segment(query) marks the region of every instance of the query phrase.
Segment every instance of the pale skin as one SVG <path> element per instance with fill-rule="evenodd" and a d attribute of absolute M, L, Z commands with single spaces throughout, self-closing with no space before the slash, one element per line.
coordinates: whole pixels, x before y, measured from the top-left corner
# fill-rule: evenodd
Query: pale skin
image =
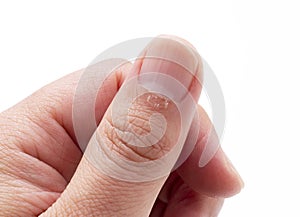
<path fill-rule="evenodd" d="M 241 179 L 220 147 L 211 161 L 203 168 L 198 167 L 199 158 L 206 143 L 204 138 L 209 132 L 212 125 L 205 111 L 199 106 L 198 111 L 201 123 L 200 133 L 197 144 L 188 159 L 175 171 L 170 174 L 166 181 L 163 177 L 153 181 L 138 183 L 134 183 L 117 180 L 99 172 L 84 158 L 77 144 L 73 129 L 72 116 L 72 106 L 73 98 L 82 70 L 69 75 L 44 87 L 18 104 L 0 114 L 0 212 L 2 216 L 129 216 L 176 217 L 217 216 L 222 206 L 224 198 L 230 197 L 240 192 L 243 186 Z M 110 91 L 106 103 L 96 104 L 96 112 L 98 123 L 110 118 L 104 114 L 113 98 L 128 75 L 134 70 L 138 70 L 143 62 L 133 64 L 128 63 L 115 71 L 105 85 Z M 117 147 L 121 155 L 133 159 L 138 159 L 132 152 Z M 156 52 L 160 52 L 161 47 L 164 47 L 164 52 L 172 51 L 172 43 L 167 45 L 155 45 Z M 162 154 L 151 150 L 146 152 L 148 160 Z M 179 50 L 179 55 L 185 55 L 185 50 Z M 99 131 L 105 132 L 110 129 L 99 128 Z M 146 64 L 156 64 L 155 60 Z M 184 40 L 176 38 L 189 46 Z M 139 151 L 133 153 L 139 155 Z"/>

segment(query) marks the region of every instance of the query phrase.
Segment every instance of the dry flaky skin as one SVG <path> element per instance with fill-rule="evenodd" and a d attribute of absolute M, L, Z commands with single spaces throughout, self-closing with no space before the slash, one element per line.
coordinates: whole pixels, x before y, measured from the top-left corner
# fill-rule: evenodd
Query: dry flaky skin
<path fill-rule="evenodd" d="M 98 129 L 98 136 L 108 139 L 104 145 L 108 145 L 111 151 L 114 151 L 127 159 L 138 162 L 143 161 L 155 160 L 160 158 L 170 151 L 171 148 L 176 144 L 180 130 L 180 119 L 179 112 L 176 106 L 173 102 L 169 101 L 167 107 L 165 107 L 166 103 L 166 98 L 156 94 L 155 103 L 151 102 L 149 104 L 149 97 L 154 95 L 154 93 L 147 93 L 140 96 L 133 102 L 128 112 L 128 122 L 120 124 L 117 126 L 114 125 L 109 110 L 106 117 L 103 121 L 104 127 Z M 137 137 L 136 141 L 139 142 L 143 142 L 138 137 L 153 133 L 150 128 L 149 119 L 154 112 L 162 114 L 165 118 L 167 124 L 166 131 L 164 135 L 157 144 L 143 144 L 150 147 L 137 147 L 136 144 L 127 144 L 122 137 L 123 133 L 129 132 L 132 137 Z M 163 130 L 159 124 L 153 123 L 156 130 Z M 160 107 L 155 105 L 164 105 Z"/>

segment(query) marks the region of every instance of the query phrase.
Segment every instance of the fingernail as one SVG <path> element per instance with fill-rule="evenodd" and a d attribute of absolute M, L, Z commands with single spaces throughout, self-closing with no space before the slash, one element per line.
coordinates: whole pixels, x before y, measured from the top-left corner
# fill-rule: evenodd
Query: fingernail
<path fill-rule="evenodd" d="M 192 45 L 194 44 L 192 44 L 188 41 L 184 39 L 174 35 L 169 35 L 164 34 L 157 36 L 160 38 L 164 38 L 168 39 L 175 40 L 186 45 L 188 45 L 188 46 L 196 51 L 197 49 Z"/>
<path fill-rule="evenodd" d="M 140 80 L 139 80 L 142 85 L 148 89 L 154 91 L 167 91 L 176 101 L 180 101 L 187 93 L 193 80 L 194 80 L 198 69 L 199 59 L 195 53 L 195 52 L 189 45 L 175 39 L 167 38 L 156 38 L 150 43 L 146 49 L 145 55 L 143 59 L 142 65 L 140 69 L 140 75 L 147 74 L 147 73 L 152 75 L 148 76 L 141 76 Z M 179 89 L 175 89 L 176 85 L 173 83 L 178 83 L 183 87 Z"/>

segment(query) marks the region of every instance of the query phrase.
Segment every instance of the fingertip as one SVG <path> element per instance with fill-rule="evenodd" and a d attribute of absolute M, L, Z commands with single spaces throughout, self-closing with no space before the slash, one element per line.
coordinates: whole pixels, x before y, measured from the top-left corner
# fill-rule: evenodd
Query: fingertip
<path fill-rule="evenodd" d="M 185 182 L 189 183 L 189 184 L 195 191 L 200 192 L 206 195 L 214 197 L 222 197 L 227 198 L 233 196 L 237 194 L 241 191 L 244 186 L 244 183 L 236 170 L 229 161 L 222 149 L 220 148 L 217 152 L 214 157 L 207 165 L 202 168 L 198 166 L 196 160 L 194 163 L 191 157 L 178 169 L 178 172 Z"/>
<path fill-rule="evenodd" d="M 220 147 L 215 156 L 212 160 L 207 166 L 203 168 L 203 172 L 209 174 L 210 174 L 211 179 L 206 181 L 207 182 L 215 180 L 215 189 L 212 188 L 212 190 L 216 190 L 216 194 L 218 193 L 225 198 L 233 196 L 239 193 L 243 189 L 244 185 L 244 183 L 241 177 L 227 156 L 221 147 Z"/>
<path fill-rule="evenodd" d="M 220 146 L 220 142 L 212 124 L 208 116 L 200 106 L 198 110 L 199 113 L 200 131 L 197 142 L 192 152 L 185 162 L 178 168 L 178 172 L 184 181 L 188 183 L 194 189 L 209 196 L 230 197 L 240 192 L 244 185 L 244 183 L 239 174 Z"/>

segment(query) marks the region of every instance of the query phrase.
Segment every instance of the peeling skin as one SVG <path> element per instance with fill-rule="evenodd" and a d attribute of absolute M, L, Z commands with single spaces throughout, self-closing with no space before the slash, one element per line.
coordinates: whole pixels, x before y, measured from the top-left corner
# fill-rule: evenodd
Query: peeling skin
<path fill-rule="evenodd" d="M 157 94 L 149 94 L 147 97 L 147 104 L 148 102 L 149 106 L 152 106 L 155 110 L 158 109 L 167 109 L 169 104 L 169 99 L 161 95 Z"/>
<path fill-rule="evenodd" d="M 138 97 L 132 104 L 128 111 L 128 123 L 119 123 L 118 126 L 113 124 L 111 115 L 107 115 L 105 126 L 101 128 L 98 128 L 98 135 L 102 138 L 108 138 L 105 143 L 105 145 L 109 146 L 111 150 L 125 158 L 135 162 L 140 162 L 158 159 L 160 158 L 170 151 L 178 139 L 178 135 L 180 134 L 180 118 L 173 118 L 176 117 L 181 117 L 175 104 L 162 95 L 153 93 L 147 93 Z M 151 134 L 155 137 L 155 132 L 163 130 L 162 125 L 156 120 L 152 121 L 152 130 L 149 121 L 153 113 L 158 113 L 163 116 L 164 120 L 166 123 L 166 131 L 161 139 L 155 144 L 145 144 L 146 147 L 137 147 L 137 144 L 133 144 L 127 143 L 128 139 L 123 138 L 124 135 L 134 137 L 130 141 L 137 142 L 144 142 L 138 138 L 147 134 Z M 151 100 L 149 103 L 149 97 Z"/>

